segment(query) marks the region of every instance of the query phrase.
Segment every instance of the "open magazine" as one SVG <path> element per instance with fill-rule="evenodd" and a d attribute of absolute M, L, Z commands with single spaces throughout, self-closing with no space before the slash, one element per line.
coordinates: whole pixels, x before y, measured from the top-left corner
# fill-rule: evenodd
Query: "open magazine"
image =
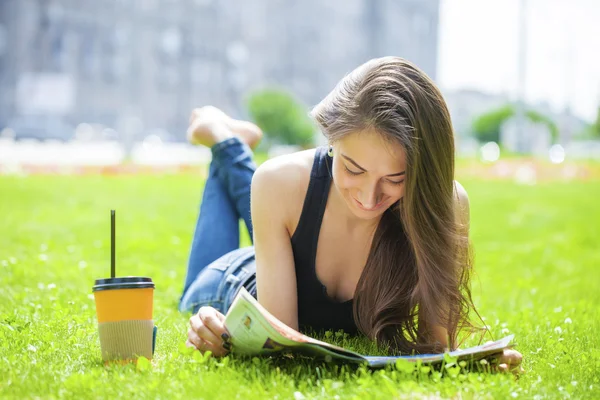
<path fill-rule="evenodd" d="M 311 338 L 287 326 L 272 315 L 263 307 L 242 287 L 225 317 L 225 325 L 231 335 L 231 341 L 236 353 L 251 355 L 268 354 L 279 352 L 297 352 L 323 358 L 327 361 L 337 360 L 352 363 L 360 363 L 367 364 L 371 367 L 382 367 L 389 364 L 394 364 L 399 358 L 412 362 L 420 360 L 422 364 L 432 364 L 441 363 L 444 359 L 444 354 L 424 354 L 409 356 L 365 356 L 346 349 Z M 457 357 L 458 361 L 475 361 L 500 352 L 509 347 L 514 335 L 511 335 L 497 341 L 474 347 L 455 351 L 448 353 L 451 357 Z"/>

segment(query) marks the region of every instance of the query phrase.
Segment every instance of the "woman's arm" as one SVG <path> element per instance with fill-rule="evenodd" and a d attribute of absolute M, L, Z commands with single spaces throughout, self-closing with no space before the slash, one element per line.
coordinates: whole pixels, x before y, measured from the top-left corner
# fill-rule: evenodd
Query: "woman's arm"
<path fill-rule="evenodd" d="M 257 293 L 260 304 L 284 323 L 294 329 L 298 330 L 297 292 L 295 267 L 289 232 L 286 224 L 294 199 L 290 198 L 296 191 L 290 188 L 291 183 L 298 182 L 294 178 L 294 171 L 279 159 L 275 158 L 264 163 L 256 171 L 253 177 L 251 191 L 251 210 L 254 234 L 254 243 L 256 255 L 257 275 Z"/>

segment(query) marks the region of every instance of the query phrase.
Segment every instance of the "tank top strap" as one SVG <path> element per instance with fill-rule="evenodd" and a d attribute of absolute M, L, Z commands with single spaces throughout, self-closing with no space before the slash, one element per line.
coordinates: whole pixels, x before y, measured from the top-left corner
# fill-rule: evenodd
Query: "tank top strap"
<path fill-rule="evenodd" d="M 316 149 L 314 161 L 311 172 L 308 188 L 298 226 L 291 239 L 297 282 L 298 308 L 298 319 L 300 327 L 310 327 L 315 330 L 326 329 L 342 329 L 349 333 L 357 333 L 357 328 L 353 318 L 353 300 L 341 303 L 336 302 L 329 298 L 325 287 L 319 280 L 316 273 L 316 264 L 317 246 L 322 222 L 326 207 L 331 185 L 332 158 L 327 155 L 327 150 L 324 146 Z"/>
<path fill-rule="evenodd" d="M 312 255 L 316 254 L 316 247 L 320 228 L 328 197 L 331 179 L 331 159 L 327 155 L 327 149 L 319 146 L 316 150 L 308 187 L 298 225 L 292 237 L 292 242 L 300 247 L 305 251 Z"/>

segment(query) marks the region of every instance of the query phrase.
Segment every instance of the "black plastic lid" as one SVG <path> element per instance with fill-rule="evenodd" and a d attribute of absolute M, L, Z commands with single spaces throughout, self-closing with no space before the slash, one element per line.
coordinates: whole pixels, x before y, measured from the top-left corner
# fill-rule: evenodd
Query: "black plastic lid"
<path fill-rule="evenodd" d="M 92 291 L 111 290 L 115 289 L 138 288 L 156 288 L 151 278 L 147 277 L 138 277 L 128 276 L 130 277 L 109 278 L 103 279 L 99 279 L 95 280 L 95 284 Z"/>

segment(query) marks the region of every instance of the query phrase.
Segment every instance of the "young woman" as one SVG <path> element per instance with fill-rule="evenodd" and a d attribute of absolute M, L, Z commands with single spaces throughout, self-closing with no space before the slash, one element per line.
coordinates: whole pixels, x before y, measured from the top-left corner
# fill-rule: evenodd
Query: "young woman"
<path fill-rule="evenodd" d="M 432 81 L 414 65 L 396 56 L 368 61 L 342 79 L 333 91 L 310 113 L 329 142 L 329 146 L 271 159 L 255 169 L 251 149 L 261 138 L 260 128 L 248 122 L 234 120 L 210 106 L 192 112 L 188 140 L 211 147 L 213 156 L 197 222 L 180 310 L 192 312 L 187 344 L 219 356 L 230 350 L 223 316 L 241 286 L 246 287 L 268 311 L 294 329 L 342 329 L 350 333 L 360 332 L 395 351 L 437 352 L 457 348 L 458 335 L 462 328 L 472 329 L 467 313 L 473 308 L 469 288 L 470 260 L 468 239 L 469 207 L 466 191 L 454 179 L 454 139 L 450 116 L 441 94 Z M 512 349 L 499 358 L 499 370 L 520 369 L 521 355 Z M 239 249 L 239 218 L 244 220 L 255 247 Z"/>

